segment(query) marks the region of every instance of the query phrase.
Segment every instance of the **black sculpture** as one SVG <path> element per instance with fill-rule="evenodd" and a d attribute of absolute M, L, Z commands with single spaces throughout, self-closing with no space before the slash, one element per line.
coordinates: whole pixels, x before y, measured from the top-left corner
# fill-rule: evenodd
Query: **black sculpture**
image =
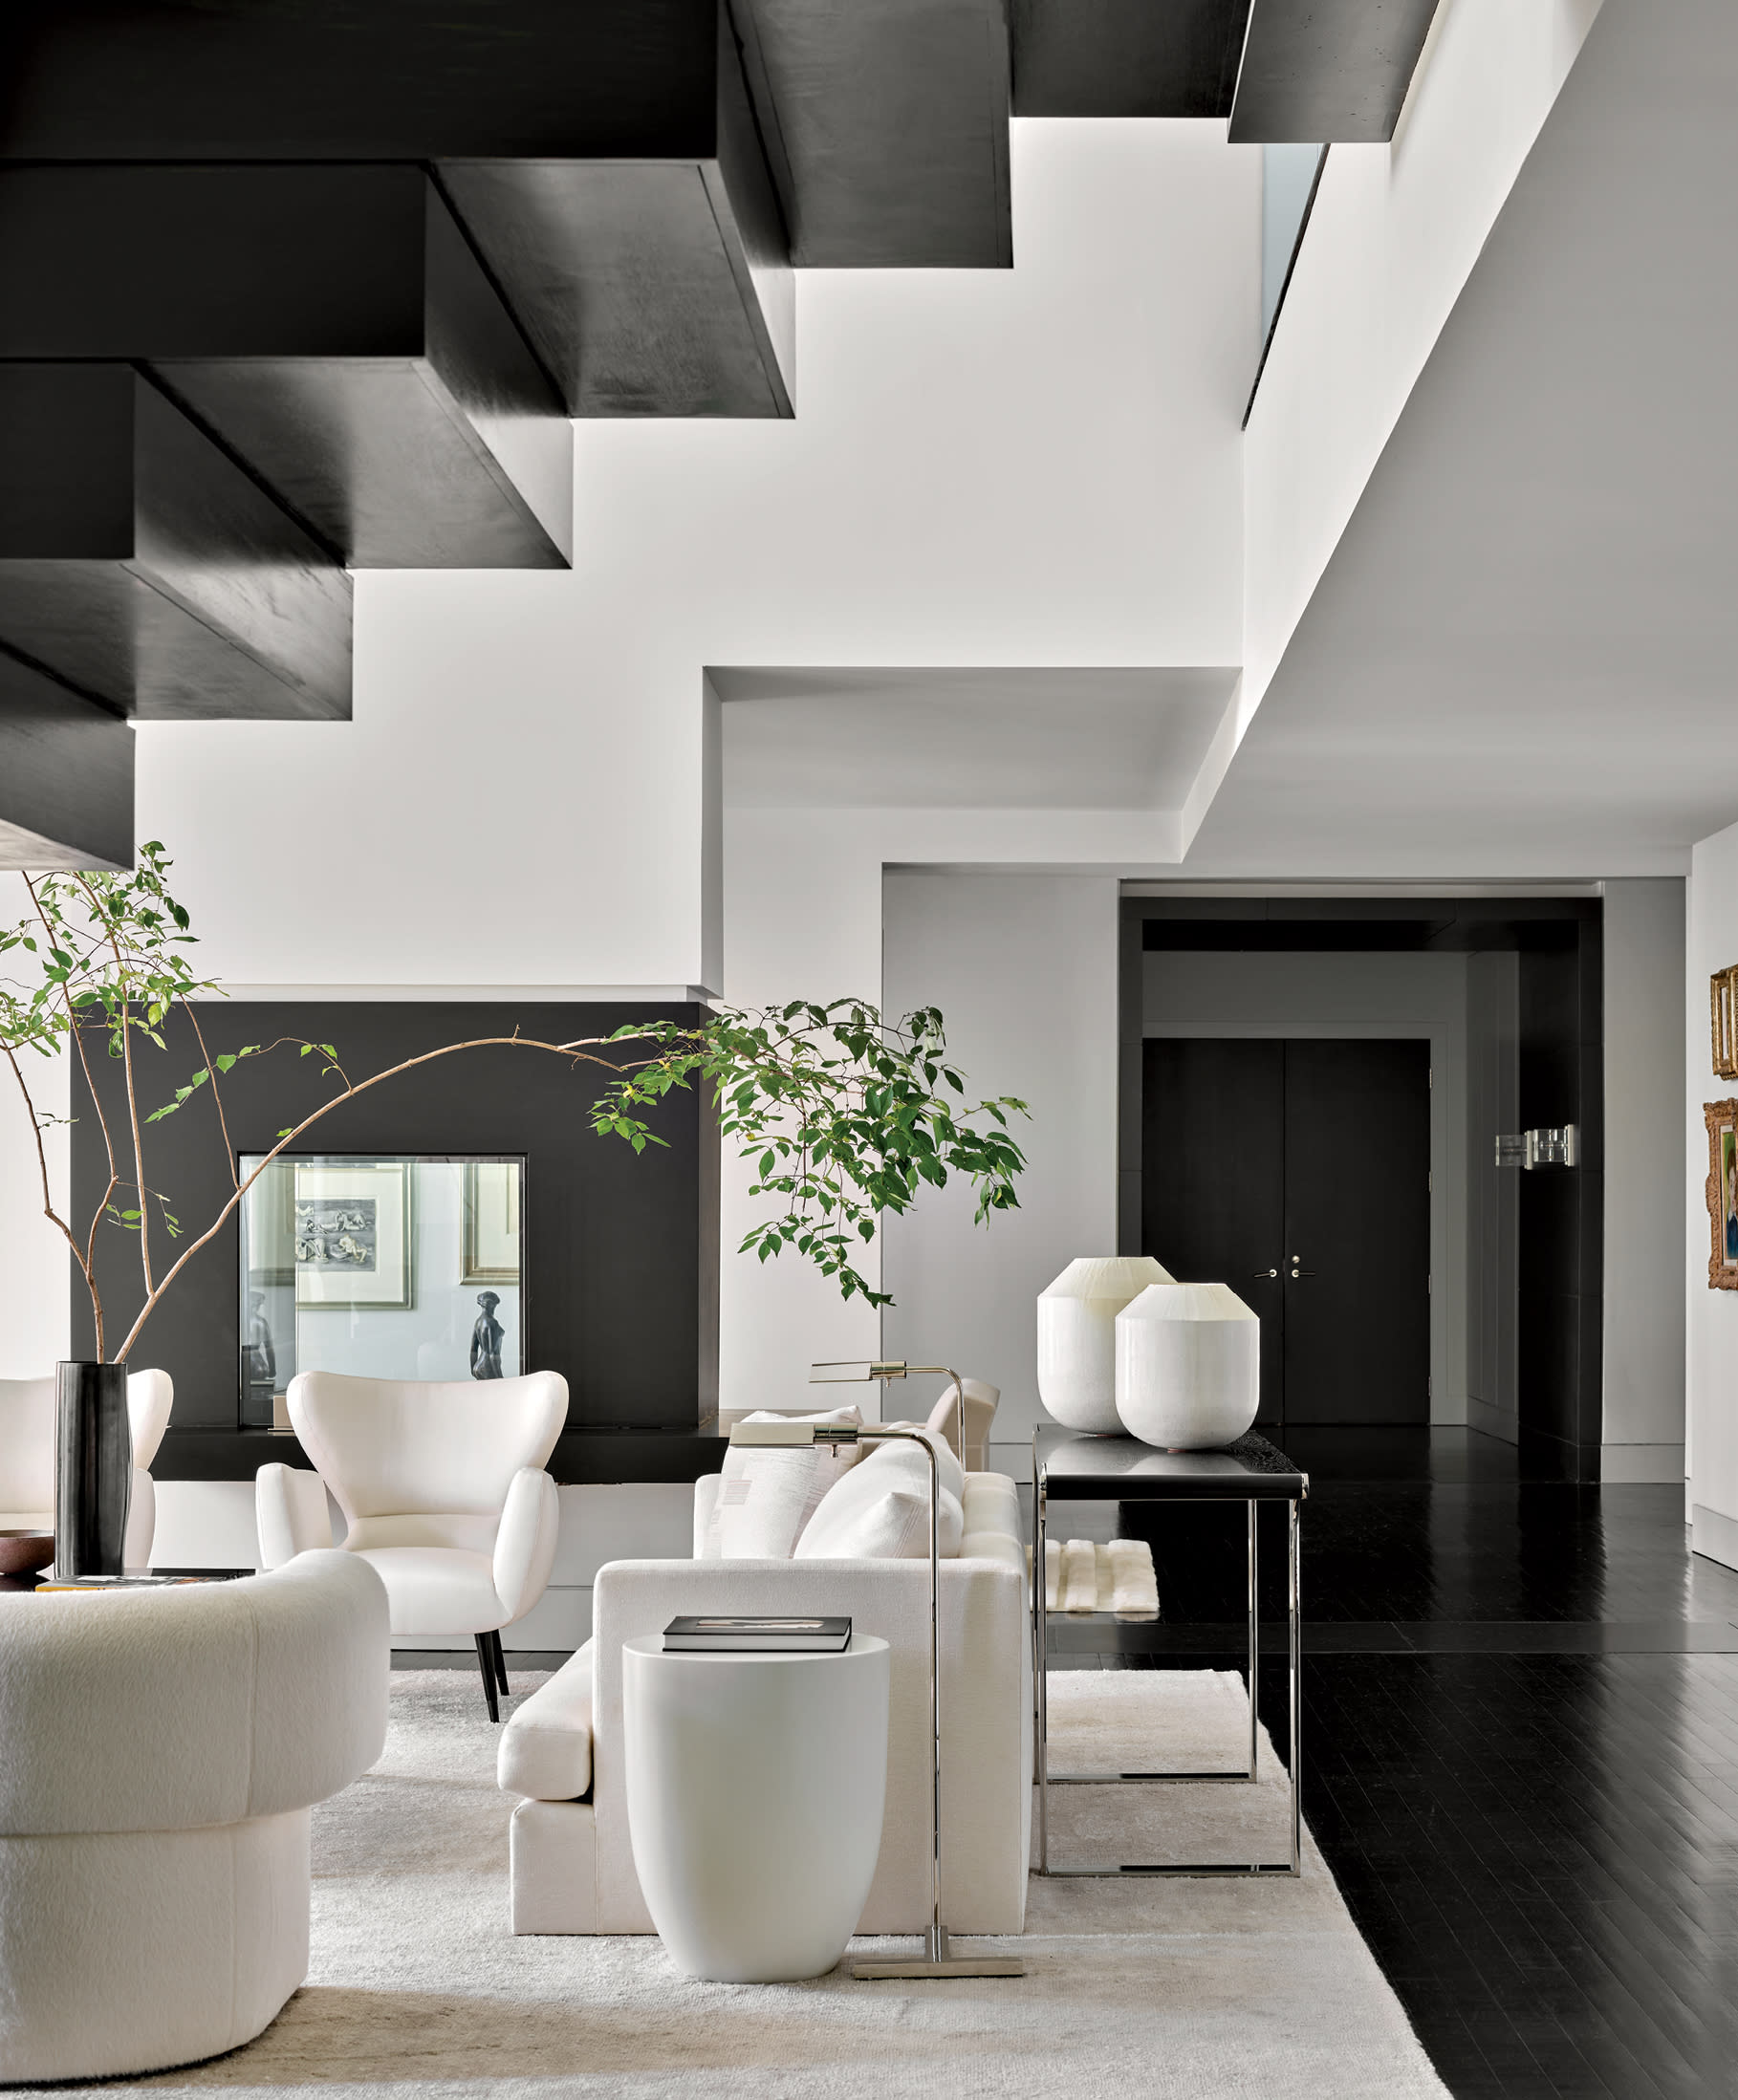
<path fill-rule="evenodd" d="M 501 1354 L 506 1331 L 493 1315 L 500 1301 L 498 1294 L 490 1290 L 483 1290 L 476 1299 L 482 1310 L 473 1328 L 470 1349 L 470 1371 L 474 1379 L 497 1379 L 504 1376 Z"/>

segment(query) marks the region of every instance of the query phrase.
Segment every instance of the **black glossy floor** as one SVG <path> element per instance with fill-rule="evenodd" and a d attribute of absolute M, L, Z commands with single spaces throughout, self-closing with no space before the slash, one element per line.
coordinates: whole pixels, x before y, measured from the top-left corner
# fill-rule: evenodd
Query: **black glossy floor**
<path fill-rule="evenodd" d="M 1689 1555 L 1679 1487 L 1585 1488 L 1518 1480 L 1510 1449 L 1471 1434 L 1437 1432 L 1365 1440 L 1336 1433 L 1284 1440 L 1313 1480 L 1304 1521 L 1305 1813 L 1358 1922 L 1448 2087 L 1461 2100 L 1565 2095 L 1638 2100 L 1738 2095 L 1738 1574 Z M 1124 1528 L 1152 1538 L 1175 1659 L 1233 1629 L 1245 1576 L 1239 1517 L 1171 1508 L 1123 1511 Z M 1265 1609 L 1282 1608 L 1283 1534 L 1263 1539 Z M 1283 1749 L 1283 1679 L 1273 1659 L 1263 1670 L 1263 1705 Z M 1083 1535 L 1106 1535 L 1084 1505 L 1053 1513 L 1053 1536 L 1077 1512 Z"/>

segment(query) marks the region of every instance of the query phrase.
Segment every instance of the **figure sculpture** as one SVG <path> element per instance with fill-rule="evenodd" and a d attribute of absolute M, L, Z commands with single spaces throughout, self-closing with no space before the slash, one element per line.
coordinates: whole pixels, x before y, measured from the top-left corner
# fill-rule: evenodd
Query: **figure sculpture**
<path fill-rule="evenodd" d="M 478 1293 L 477 1301 L 482 1310 L 473 1328 L 470 1349 L 470 1369 L 472 1377 L 478 1379 L 496 1379 L 504 1377 L 501 1352 L 506 1331 L 493 1315 L 500 1301 L 498 1294 L 490 1289 Z"/>

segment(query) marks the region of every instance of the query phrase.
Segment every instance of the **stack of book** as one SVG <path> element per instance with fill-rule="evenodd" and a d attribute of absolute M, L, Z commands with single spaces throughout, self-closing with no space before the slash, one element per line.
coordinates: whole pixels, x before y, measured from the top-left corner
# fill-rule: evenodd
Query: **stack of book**
<path fill-rule="evenodd" d="M 665 1653 L 842 1652 L 850 1645 L 853 1622 L 849 1616 L 711 1616 L 679 1615 L 671 1620 L 663 1636 Z"/>

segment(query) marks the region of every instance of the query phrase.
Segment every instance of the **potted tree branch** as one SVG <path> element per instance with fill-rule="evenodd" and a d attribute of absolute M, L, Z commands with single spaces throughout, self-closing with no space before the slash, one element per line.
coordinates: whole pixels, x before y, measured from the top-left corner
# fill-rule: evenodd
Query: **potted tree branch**
<path fill-rule="evenodd" d="M 554 1042 L 515 1032 L 453 1041 L 362 1076 L 349 1072 L 337 1046 L 292 1037 L 209 1051 L 193 1002 L 222 994 L 219 983 L 198 977 L 185 951 L 195 942 L 186 910 L 169 895 L 163 846 L 147 842 L 130 873 L 27 876 L 31 915 L 1 934 L 0 1046 L 33 1132 L 43 1214 L 64 1240 L 90 1303 L 96 1355 L 56 1366 L 59 1450 L 56 1505 L 60 1573 L 119 1573 L 132 1466 L 125 1400 L 126 1362 L 163 1296 L 234 1215 L 259 1175 L 336 1109 L 422 1065 L 490 1047 L 559 1058 L 603 1084 L 581 1109 L 595 1133 L 642 1151 L 664 1143 L 654 1126 L 658 1106 L 674 1092 L 698 1088 L 711 1095 L 721 1131 L 753 1167 L 750 1194 L 768 1205 L 740 1245 L 765 1262 L 788 1248 L 836 1282 L 844 1297 L 889 1304 L 856 1266 L 883 1214 L 906 1211 L 922 1188 L 963 1174 L 976 1188 L 975 1222 L 1018 1204 L 1014 1182 L 1025 1162 L 1009 1124 L 1026 1106 L 1010 1096 L 968 1102 L 963 1074 L 946 1060 L 942 1013 L 926 1007 L 890 1025 L 867 1001 L 800 1002 L 751 1011 L 716 1007 L 697 1023 L 651 1020 L 598 1036 Z M 88 1216 L 73 1218 L 55 1202 L 44 1136 L 56 1119 L 39 1106 L 33 1061 L 68 1054 L 81 1064 L 105 1151 L 105 1185 Z M 278 1133 L 275 1144 L 242 1173 L 224 1119 L 223 1079 L 243 1061 L 275 1054 L 316 1059 L 329 1092 L 319 1105 Z M 211 1217 L 185 1221 L 150 1177 L 150 1126 L 208 1096 L 228 1163 L 230 1191 Z M 143 1299 L 125 1332 L 112 1331 L 97 1273 L 99 1235 L 134 1235 Z M 185 1014 L 204 1062 L 154 1107 L 147 1079 L 149 1052 L 166 1053 L 163 1028 L 177 1008 Z M 97 1057 L 119 1062 L 124 1115 L 105 1107 L 92 1072 Z"/>

